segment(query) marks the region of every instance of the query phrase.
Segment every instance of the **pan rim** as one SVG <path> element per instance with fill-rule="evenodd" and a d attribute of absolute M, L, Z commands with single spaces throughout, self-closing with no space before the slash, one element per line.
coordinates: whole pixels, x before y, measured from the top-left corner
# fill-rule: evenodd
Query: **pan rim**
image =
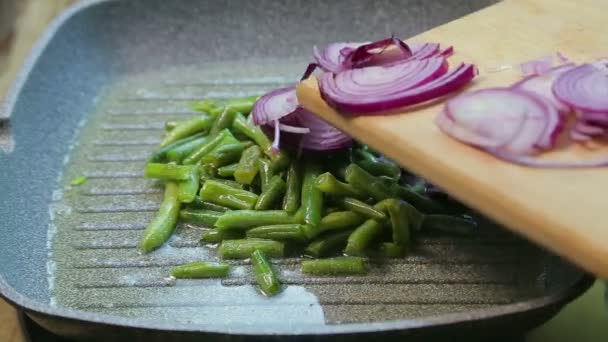
<path fill-rule="evenodd" d="M 502 317 L 551 306 L 563 306 L 590 288 L 594 281 L 594 277 L 581 272 L 578 280 L 568 287 L 551 294 L 525 301 L 510 304 L 496 305 L 486 309 L 478 309 L 464 312 L 435 315 L 414 319 L 360 323 L 331 324 L 321 325 L 304 325 L 302 329 L 290 327 L 270 326 L 266 329 L 254 328 L 243 326 L 207 326 L 199 324 L 174 323 L 117 316 L 64 307 L 57 307 L 37 301 L 23 295 L 10 285 L 0 273 L 0 296 L 13 305 L 31 312 L 78 321 L 157 331 L 171 331 L 189 333 L 211 333 L 250 336 L 270 335 L 287 336 L 325 335 L 396 331 L 447 326 L 465 321 L 470 322 Z M 9 119 L 19 95 L 32 69 L 47 46 L 58 30 L 69 20 L 81 11 L 94 6 L 117 1 L 118 0 L 81 0 L 70 7 L 54 19 L 34 45 L 19 71 L 4 100 L 0 104 L 0 121 Z"/>

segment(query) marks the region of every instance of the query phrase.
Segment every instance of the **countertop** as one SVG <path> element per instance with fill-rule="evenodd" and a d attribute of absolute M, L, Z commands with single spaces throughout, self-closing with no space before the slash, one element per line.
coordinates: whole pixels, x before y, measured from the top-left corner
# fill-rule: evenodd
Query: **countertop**
<path fill-rule="evenodd" d="M 608 341 L 608 311 L 605 304 L 603 283 L 598 281 L 588 292 L 565 308 L 561 313 L 544 325 L 528 334 L 522 340 L 527 342 L 564 341 L 590 342 L 599 341 Z M 0 100 L 4 96 L 32 45 L 51 20 L 64 9 L 78 0 L 17 0 L 22 7 L 20 15 L 17 20 L 14 34 L 8 41 L 0 42 Z M 0 299 L 0 341 L 11 342 L 18 342 L 25 341 L 21 333 L 15 309 Z"/>

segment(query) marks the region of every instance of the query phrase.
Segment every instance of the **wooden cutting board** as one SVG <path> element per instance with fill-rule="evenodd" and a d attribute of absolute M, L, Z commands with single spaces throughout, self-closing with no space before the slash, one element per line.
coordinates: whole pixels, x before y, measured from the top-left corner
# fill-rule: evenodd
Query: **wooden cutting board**
<path fill-rule="evenodd" d="M 349 134 L 375 148 L 414 172 L 423 176 L 469 205 L 476 208 L 514 231 L 567 258 L 587 270 L 603 278 L 608 278 L 608 168 L 584 169 L 540 169 L 518 166 L 498 160 L 490 155 L 460 143 L 441 133 L 433 122 L 440 109 L 440 104 L 392 115 L 353 117 L 342 116 L 328 106 L 320 97 L 315 79 L 311 78 L 298 86 L 298 97 L 303 106 Z M 519 63 L 559 51 L 577 63 L 608 56 L 608 0 L 507 0 L 407 40 L 409 42 L 437 42 L 455 47 L 457 53 L 449 62 L 471 61 L 479 67 L 480 75 L 470 89 L 510 85 L 521 78 Z M 589 150 L 579 147 L 570 147 L 554 153 L 556 158 L 585 158 Z"/>

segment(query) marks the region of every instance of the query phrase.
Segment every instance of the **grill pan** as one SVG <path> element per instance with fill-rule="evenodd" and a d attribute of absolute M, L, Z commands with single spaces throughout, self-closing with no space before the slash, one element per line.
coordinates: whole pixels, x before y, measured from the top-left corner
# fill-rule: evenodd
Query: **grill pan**
<path fill-rule="evenodd" d="M 171 266 L 190 261 L 215 258 L 215 250 L 198 246 L 200 228 L 181 224 L 167 246 L 149 255 L 140 255 L 135 248 L 142 231 L 160 204 L 161 189 L 156 182 L 142 178 L 146 158 L 159 142 L 164 121 L 192 116 L 187 104 L 192 100 L 257 94 L 296 81 L 313 45 L 336 41 L 382 38 L 393 33 L 404 38 L 489 5 L 494 1 L 390 1 L 214 1 L 213 0 L 84 1 L 68 11 L 52 25 L 34 51 L 16 83 L 0 118 L 0 186 L 2 190 L 0 258 L 0 288 L 2 295 L 50 331 L 66 337 L 103 340 L 144 338 L 148 340 L 218 338 L 274 338 L 357 339 L 378 338 L 479 337 L 521 333 L 545 321 L 590 286 L 592 279 L 565 262 L 487 222 L 475 238 L 422 235 L 409 257 L 374 265 L 366 277 L 325 278 L 305 277 L 298 272 L 298 259 L 278 260 L 287 289 L 277 298 L 265 299 L 254 291 L 248 262 L 237 262 L 229 279 L 181 281 L 174 285 L 165 278 Z M 69 186 L 71 178 L 85 175 L 89 181 L 80 187 Z"/>

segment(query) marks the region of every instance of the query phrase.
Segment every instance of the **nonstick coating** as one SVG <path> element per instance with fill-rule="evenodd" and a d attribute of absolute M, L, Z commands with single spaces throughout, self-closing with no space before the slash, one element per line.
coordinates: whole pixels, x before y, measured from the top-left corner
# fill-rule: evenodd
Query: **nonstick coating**
<path fill-rule="evenodd" d="M 26 309 L 35 320 L 60 335 L 82 338 L 132 338 L 199 337 L 205 332 L 209 337 L 302 336 L 357 338 L 408 336 L 455 336 L 459 334 L 489 335 L 506 332 L 517 333 L 540 323 L 589 286 L 591 279 L 560 260 L 499 230 L 474 244 L 449 239 L 431 240 L 396 270 L 392 281 L 353 280 L 366 286 L 333 283 L 304 285 L 316 295 L 322 303 L 326 322 L 305 325 L 273 324 L 216 325 L 202 322 L 188 322 L 151 315 L 144 317 L 115 310 L 95 310 L 95 300 L 133 304 L 116 285 L 116 278 L 100 276 L 112 270 L 111 257 L 124 257 L 124 262 L 151 262 L 128 255 L 136 240 L 138 228 L 159 202 L 153 185 L 137 178 L 143 158 L 160 134 L 155 124 L 170 116 L 186 116 L 189 97 L 216 97 L 260 91 L 296 79 L 313 46 L 330 42 L 379 39 L 391 34 L 407 37 L 489 5 L 495 1 L 389 1 L 253 1 L 135 0 L 131 1 L 83 1 L 56 21 L 35 49 L 17 81 L 0 116 L 0 183 L 1 195 L 0 288 L 6 299 Z M 78 266 L 76 262 L 91 262 L 85 256 L 101 257 L 102 264 L 79 272 L 55 272 L 55 268 Z M 89 174 L 91 183 L 79 190 L 66 187 L 71 176 Z M 103 213 L 113 212 L 106 225 L 128 229 L 103 233 L 99 222 Z M 436 292 L 410 292 L 425 284 L 440 287 Z M 171 263 L 188 260 L 170 257 L 156 271 L 163 273 Z M 121 135 L 135 146 L 109 145 Z M 248 285 L 248 277 L 241 277 L 223 285 Z M 191 243 L 184 228 L 176 245 Z M 58 247 L 49 259 L 49 235 Z M 201 79 L 222 80 L 223 84 L 200 84 Z M 378 291 L 385 291 L 388 303 L 378 302 Z M 117 189 L 142 191 L 135 194 L 111 193 Z M 172 306 L 173 290 L 169 287 L 165 303 Z M 109 297 L 100 296 L 102 284 L 105 279 Z M 428 309 L 429 302 L 442 301 L 435 311 Z M 84 214 L 97 215 L 96 220 L 82 221 Z M 403 305 L 392 312 L 381 305 Z M 413 297 L 428 293 L 417 305 Z M 449 305 L 462 305 L 451 313 Z M 501 288 L 493 296 L 491 286 Z M 54 296 L 71 290 L 67 297 Z M 75 290 L 74 285 L 83 286 L 81 293 Z M 444 262 L 455 259 L 456 267 Z M 455 302 L 445 299 L 455 293 Z M 329 300 L 344 292 L 342 299 Z M 295 274 L 293 282 L 304 281 Z M 132 206 L 120 209 L 125 202 Z M 375 315 L 372 306 L 381 310 Z"/>

